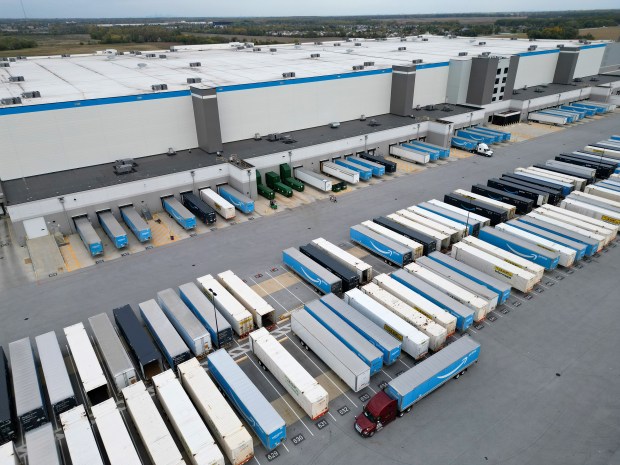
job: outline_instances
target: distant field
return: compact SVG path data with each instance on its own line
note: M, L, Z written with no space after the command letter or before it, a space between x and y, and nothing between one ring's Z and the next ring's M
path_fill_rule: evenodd
M616 26L614 27L588 28L579 30L580 35L592 34L595 39L604 40L612 40L617 41L620 37L620 26Z
M480 16L482 17L427 17L415 18L417 17L398 19L378 19L381 20L399 23L420 23L443 22L458 22L462 24L493 24L496 20L503 19L523 19L527 18L526 16L520 17L516 16L504 17Z

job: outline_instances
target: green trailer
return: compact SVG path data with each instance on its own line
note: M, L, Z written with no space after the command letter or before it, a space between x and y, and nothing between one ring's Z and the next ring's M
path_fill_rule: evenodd
M257 191L260 196L262 196L269 200L271 200L275 199L275 192L271 189L265 185L262 184L260 172L256 170Z
M299 192L303 192L305 187L304 183L296 179L292 176L291 169L289 165L285 163L280 164L280 176L284 184L295 190Z
M333 182L332 185L332 191L335 192L339 192L347 189L347 185L345 181L340 181L342 182Z
M280 176L276 172L271 171L266 173L265 176L267 186L272 189L276 192L286 197L292 197L293 193L292 189L288 186L284 184L281 180Z

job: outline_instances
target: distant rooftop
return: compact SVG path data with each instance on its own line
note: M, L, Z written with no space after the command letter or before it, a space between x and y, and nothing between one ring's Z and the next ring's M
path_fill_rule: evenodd
M539 86L531 86L526 89L521 88L514 90L512 95L506 95L505 99L509 99L521 101L539 98L546 95L552 95L575 90L587 87L597 86L613 82L620 81L620 73L608 73L585 77L578 81L568 84L557 84L551 83Z
M352 68L371 61L373 65L365 65L364 71L390 69L394 65L412 64L412 60L422 59L424 64L446 63L451 59L468 59L458 53L468 52L468 56L476 56L485 51L493 55L508 56L528 52L528 46L537 45L537 52L557 49L557 45L580 46L576 41L545 41L511 40L507 38L449 38L441 36L414 36L402 41L398 37L385 40L354 39L350 41L294 44L280 44L245 48L242 44L225 44L173 47L175 51L142 51L140 55L126 53L120 56L104 50L98 54L42 57L31 57L10 62L10 67L0 67L0 98L19 97L23 92L38 91L41 98L23 99L21 105L34 105L153 93L151 85L166 84L168 91L188 90L187 78L199 78L208 86L219 87L282 80L282 73L294 72L297 79L354 72ZM23 76L25 81L9 82L9 76ZM319 58L311 58L311 54L320 54ZM189 66L198 62L202 66Z

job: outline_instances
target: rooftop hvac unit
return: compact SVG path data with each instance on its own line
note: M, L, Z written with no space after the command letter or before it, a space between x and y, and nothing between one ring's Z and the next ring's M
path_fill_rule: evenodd
M134 171L133 165L129 164L117 164L113 166L114 173L118 175L130 173Z
M10 67L10 62L0 62L0 67Z
M482 46L486 45L486 42L485 41L481 41L477 43L479 44L477 45Z
M28 58L25 56L17 56L16 59L19 60L25 60Z
M9 98L4 98L0 99L0 104L5 105L14 105L21 104L21 98L19 97L11 97Z
M407 40L407 38L405 37L401 37L400 40L402 42L406 42Z
M116 53L119 55L123 55L126 53L123 51L117 51Z
M347 49L346 50L347 53L352 53L354 50L350 48L349 48Z
M282 77L286 79L287 78L294 78L296 76L295 72L284 72L286 73L282 73Z
M254 138L254 140L258 141L262 140L262 138L260 134L261 133L255 133Z
M236 50L244 50L245 48L245 46L241 45L240 45L236 47Z
M144 56L147 58L155 58L156 56L156 54L152 53L148 53Z
M459 52L458 56L467 56L468 54L468 52Z
M424 108L429 111L434 111L436 109L434 105L428 105Z
M426 42L430 39L426 38L422 38L423 43L424 42Z
M398 47L398 51L403 51L407 50L407 47L401 46L402 47Z
M361 48L362 44L359 42L355 42L354 46L360 46Z
M340 122L333 122L328 125L332 128L339 128L340 126Z
M260 52L263 50L259 47L254 47L253 50L253 52Z
M543 84L539 87L545 88L548 88L548 84Z
M138 68L142 69L147 67L147 64L145 63L138 63L137 66Z
M375 65L375 62L371 61L366 61L368 62L364 62L364 66L367 67L371 67Z
M594 81L595 82L600 80L600 79L596 77L592 77L591 76L590 81Z
M536 40L535 38L530 38L529 41L532 42Z
M315 58L320 58L320 54L316 53L315 54L311 54L310 57L314 59Z
M159 57L161 59L166 59L167 57L167 55L165 54L160 54Z
M201 67L201 62L190 62L189 65L191 67Z
M319 41L318 42L314 42L314 45L323 45L323 42Z
M62 59L63 58L67 58L71 56L70 54L61 54Z
M555 46L559 49L564 48L564 44L558 44Z
M454 110L449 106L445 106L443 107L442 107L441 111L446 112L451 112Z
M517 40L517 37L511 37L510 40Z
M138 164L131 158L127 158L123 159L115 160L115 164L119 165L124 164L128 164L132 166L138 166Z
M544 90L540 88L536 88L534 91L534 92L539 93L543 93L544 91Z
M187 78L187 83L190 84L194 84L201 83L202 79L199 77L190 77L192 78Z
M491 52L487 52L489 51L485 52L482 52L480 55L480 56L485 57L489 57Z
M375 119L371 119L368 124L368 126L375 127L382 125Z
M411 63L416 64L420 64L424 61L421 59L415 59L411 61L413 62Z
M583 82L583 79L581 78L574 78L573 81L576 82Z
M135 51L134 54L137 55L142 55L142 52L140 51Z
M22 76L10 76L9 78L9 82L21 82L25 81L24 77Z
M160 91L167 90L168 88L167 84L155 84L151 86L153 92L154 91Z
M537 45L531 45L528 47L528 51L533 51L537 49Z
M272 133L268 135L267 138L270 141L277 141L281 139L281 134L279 133Z
M277 51L277 49L275 48L271 48L268 50L272 53L278 52Z
M362 70L364 69L364 66L362 65L355 65L351 68L355 71Z
M337 42L333 43L333 46L341 46L341 43L340 42Z
M40 92L38 91L31 91L27 92L23 92L21 95L21 97L25 99L36 98L40 98L41 96Z
M245 48L252 48L254 47L254 43L250 42L246 43L244 43Z
M0 61L9 61L8 57L0 57Z
M519 94L519 91L514 89L513 88L512 94L515 95Z
M366 116L363 114L361 115L360 116L360 121L364 121L366 120Z
M415 111L420 111L421 109L421 105L417 104L415 109L417 110Z
M167 150L167 154L168 156L172 156L176 155L177 152L176 151L173 147L169 147L168 152Z

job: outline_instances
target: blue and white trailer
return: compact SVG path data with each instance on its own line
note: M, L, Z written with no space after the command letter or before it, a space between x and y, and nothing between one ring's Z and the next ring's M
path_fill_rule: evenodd
M320 298L320 301L380 351L383 353L383 364L387 366L395 362L401 354L401 350L402 344L398 340L391 336L369 319L334 294L328 294Z
M456 317L456 326L459 331L465 331L474 323L474 311L458 301L436 288L425 282L421 279L404 270L398 270L391 274L392 278L412 290L441 308Z
M532 112L528 114L528 120L543 123L559 126L563 125L568 124L568 116L554 115L550 114L543 111L538 111L536 112Z
M472 218L468 218L467 216L447 208L427 202L423 202L417 205L419 207L433 213L463 225L467 230L468 234L473 235L477 234L481 226L480 222Z
M405 143L400 145L402 147L413 150L420 153L428 153L430 161L437 161L440 156L439 150L432 148L426 147L422 145L413 143Z
M104 251L102 242L92 225L86 216L81 216L83 217L74 218L74 222L76 229L86 248L93 257L103 254Z
M372 169L362 166L353 162L341 159L335 159L334 163L338 165L349 169L355 171L359 173L359 179L365 181L369 181L372 177Z
M290 247L282 252L283 263L290 268L303 279L311 285L325 294L342 292L342 280L329 271L318 264L295 248Z
M273 450L286 439L286 425L284 421L264 396L232 358L224 349L219 349L207 357L209 371L222 390L238 411L244 418L246 422L254 431L261 442L268 451Z
M319 300L314 300L304 305L304 309L324 327L367 365L370 367L370 375L372 376L380 371L383 365L383 353L350 326L333 312L323 303Z
M423 142L418 140L413 141L408 144L415 146L427 149L434 150L439 152L439 158L448 158L450 153L450 149L445 147L433 144L427 142Z
M431 159L431 155L427 152L420 151L413 148L409 146L401 145L393 145L389 147L389 152L391 156L400 159L411 162L422 164L427 164Z
M368 169L371 169L373 176L378 177L385 175L385 166L382 165L369 160L364 159L357 156L350 156L345 159L350 162L361 166Z
M565 114L569 116L573 117L574 121L578 121L584 118L583 117L583 116L581 112L580 112L569 110L562 109L558 107L557 107L549 109L544 111L551 111L555 113L561 114Z
M97 214L100 224L117 249L122 249L128 245L128 241L127 234L110 210L99 212Z
M576 118L575 116L570 114L566 112L556 111L549 109L545 109L547 110L542 110L537 113L554 116L563 117L566 119L567 123L571 123L575 122Z
M578 107L571 104L570 105L566 105L560 106L560 108L569 110L578 111L582 111L584 115L584 117L590 117L595 115L596 111L592 109L582 107Z
M486 287L499 295L498 305L505 303L511 292L511 286L495 278L451 257L441 253L433 253L428 255L429 258L458 273Z
M218 187L217 191L220 196L232 204L233 204L236 209L246 214L251 214L254 210L254 201L250 198L228 185L223 185Z
M145 242L151 239L152 235L151 230L147 223L139 214L131 204L120 208L121 217L128 226L137 239L141 242Z
M591 105L580 102L575 102L571 104L573 105L572 106L579 108L583 108L594 111L597 114L603 113L605 112L605 108L599 106Z
M482 136L487 137L491 140L491 143L497 143L501 142L502 138L502 136L498 134L492 133L482 130L477 127L470 127L465 129L467 132Z
M451 140L451 145L457 148L468 151L473 151L477 148L478 143L472 140L456 136L453 136Z
M579 114L581 118L582 119L591 115L588 115L587 110L582 108L574 107L567 105L562 105L557 108L560 110L571 112L573 112Z
M475 126L475 129L486 132L486 133L495 134L499 136L500 136L500 141L509 141L511 138L511 133L497 130L482 126Z
M492 144L493 139L495 138L481 134L477 134L473 132L470 132L466 130L458 130L456 133L457 136L466 139L472 140L478 143Z
M611 135L609 140L620 141L620 135Z
M525 259L544 267L547 270L552 270L556 268L559 263L560 255L558 252L549 250L527 241L499 230L488 227L484 227L480 232L478 238L502 249L515 254Z
M516 220L520 223L523 223L531 225L543 230L583 244L586 246L586 256L592 256L598 252L600 245L599 241L574 232L562 227L550 223L546 221L530 217L531 216L524 216Z
M401 245L392 240L380 235L361 225L357 225L350 228L350 237L352 241L359 244L370 251L401 267L413 261L413 255L412 250Z
M568 238L540 228L530 224L516 220L512 220L504 224L506 224L517 229L525 231L553 242L569 248L575 251L575 260L578 261L582 259L586 256L588 249L587 245Z
M173 196L161 197L162 204L164 209L183 229L188 230L192 229L196 227L196 217Z

